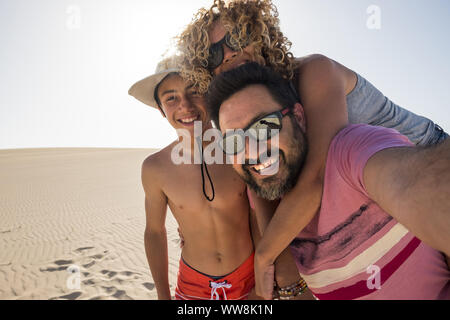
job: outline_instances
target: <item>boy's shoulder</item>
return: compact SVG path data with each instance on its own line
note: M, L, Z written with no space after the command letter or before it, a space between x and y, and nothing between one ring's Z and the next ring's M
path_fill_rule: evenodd
M168 170L173 164L171 160L171 153L174 146L177 142L173 142L173 143L169 145L163 149L150 155L143 161L142 165L142 169L143 177L149 176L150 177L155 178L159 176Z

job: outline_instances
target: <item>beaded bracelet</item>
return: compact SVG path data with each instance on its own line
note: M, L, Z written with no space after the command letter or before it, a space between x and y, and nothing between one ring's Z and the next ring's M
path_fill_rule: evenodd
M281 288L277 287L276 293L279 295L274 297L274 300L291 300L300 295L303 294L307 287L307 285L303 278L301 279L295 283L291 285L286 287Z

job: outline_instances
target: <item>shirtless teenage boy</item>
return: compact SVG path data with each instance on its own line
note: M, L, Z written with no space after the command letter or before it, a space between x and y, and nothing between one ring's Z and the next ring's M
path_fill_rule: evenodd
M148 157L142 165L142 182L145 193L146 224L145 237L145 248L151 271L156 287L159 299L171 300L168 277L168 255L165 222L167 207L169 207L178 223L184 240L177 285L175 292L175 299L246 299L254 286L253 252L254 248L250 230L249 215L249 206L245 185L229 165L214 164L206 167L212 179L215 193L214 201L208 201L203 193L201 168L200 164L189 164L175 165L171 159L172 148L181 142L176 141L163 150ZM156 74L135 84L130 90L130 95L153 107L158 108L174 129L186 129L194 138L194 121L201 121L203 130L210 128L210 123L203 97L197 93L193 87L185 83L177 73L174 59L167 59L158 66ZM205 177L206 194L212 196L212 190ZM191 148L192 156L195 150L193 142Z

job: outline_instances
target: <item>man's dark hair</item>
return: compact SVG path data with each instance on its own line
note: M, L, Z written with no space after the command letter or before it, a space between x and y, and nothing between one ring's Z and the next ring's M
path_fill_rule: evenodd
M220 108L224 101L236 93L252 85L262 85L266 87L275 101L284 107L293 108L295 104L299 101L296 91L290 82L274 71L267 67L251 62L243 65L237 68L221 74L211 82L207 96L208 109L211 119L220 130L219 119L219 114Z

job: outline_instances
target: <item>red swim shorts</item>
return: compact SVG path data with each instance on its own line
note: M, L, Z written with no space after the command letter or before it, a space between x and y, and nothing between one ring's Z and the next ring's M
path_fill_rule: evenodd
M245 300L255 285L254 278L254 254L252 254L240 267L230 274L220 279L216 280L193 269L189 266L181 258L179 268L177 286L175 293L176 300Z

